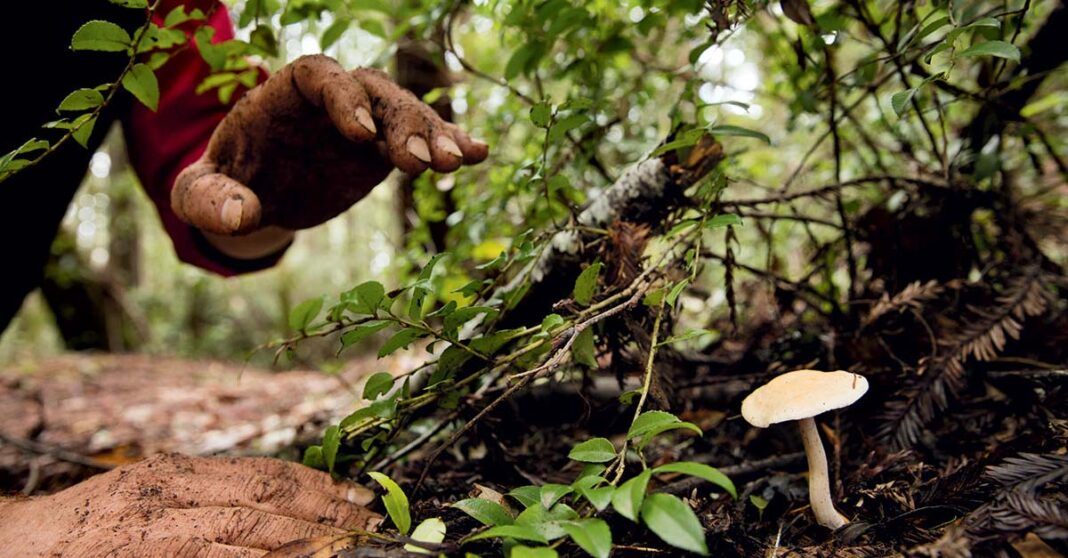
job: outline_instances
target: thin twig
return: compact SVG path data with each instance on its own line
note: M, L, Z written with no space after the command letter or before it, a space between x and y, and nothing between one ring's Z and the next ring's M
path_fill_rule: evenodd
M115 465L98 460L60 447L42 443L35 441L16 437L0 432L0 441L8 444L29 453L48 456L58 460L96 469L105 470L114 469Z

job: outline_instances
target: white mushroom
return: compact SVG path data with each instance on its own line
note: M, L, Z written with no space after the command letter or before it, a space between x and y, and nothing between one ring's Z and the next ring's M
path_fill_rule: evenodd
M836 529L848 523L847 519L835 509L831 496L826 455L813 417L826 411L850 406L868 391L868 381L862 376L845 371L827 372L812 370L798 370L780 375L754 391L743 401L741 411L745 420L754 426L764 428L776 423L793 420L798 421L809 468L809 493L812 510L818 522L825 527Z

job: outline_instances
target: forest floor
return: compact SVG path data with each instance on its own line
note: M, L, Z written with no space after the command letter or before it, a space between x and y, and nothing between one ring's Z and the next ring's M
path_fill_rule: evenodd
M352 361L340 374L330 375L315 371L271 372L234 362L188 360L142 355L71 354L0 369L0 491L38 494L59 490L99 471L161 452L178 452L191 455L279 455L298 456L296 448L318 440L325 425L352 411L358 399L352 386L362 375L382 369L383 362Z
M687 403L679 416L700 426L707 435L675 438L647 451L660 463L686 459L708 463L728 474L739 488L737 501L692 480L667 476L650 488L686 497L698 511L715 555L816 556L953 555L965 521L993 512L1028 511L993 488L999 476L990 477L990 465L1000 465L1004 477L1062 475L1067 468L1063 436L1036 439L1023 417L1043 414L1055 433L1063 428L1065 407L1045 408L1050 392L1061 394L1062 372L1008 378L992 375L991 391L975 394L957 428L973 428L992 438L961 438L951 445L959 450L918 459L916 454L882 452L862 440L843 439L824 427L842 512L858 520L834 534L812 523L806 503L804 456L787 428L773 428L772 437L746 426L732 407L753 381L745 376L709 378L706 366L676 392ZM175 451L193 455L274 455L298 460L301 448L317 442L324 428L359 405L353 385L372 371L410 366L405 357L392 361L353 361L338 376L312 371L272 372L230 363L132 355L68 355L0 370L0 490L37 495L61 489L100 471L156 453ZM475 530L479 524L448 504L466 497L500 494L522 484L570 483L581 465L566 458L570 447L589 436L605 436L618 442L629 417L619 402L620 385L606 377L587 385L541 384L514 398L479 424L462 443L440 457L418 493L410 494L415 517L441 516L458 536ZM610 515L616 556L675 555L679 552ZM1018 557L1064 557L1066 549L1045 542L1023 524L1010 546ZM419 450L389 471L406 488L415 485L427 456ZM1043 399L1008 403L1004 394L1044 388ZM1012 448L988 453L981 448L998 445L997 438L1010 439ZM985 417L1001 417L1002 426L993 425ZM376 555L403 555L379 548Z

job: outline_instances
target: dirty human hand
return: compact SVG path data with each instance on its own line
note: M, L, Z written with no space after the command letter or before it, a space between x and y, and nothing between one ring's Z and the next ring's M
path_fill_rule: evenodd
M203 157L179 174L171 195L172 208L183 221L214 235L242 235L265 228L300 229L315 226L342 212L369 193L395 167L413 176L429 168L441 172L452 172L464 164L475 164L487 158L487 144L473 140L455 125L444 121L428 106L389 79L385 73L371 69L344 70L336 61L324 55L302 56L243 97L217 128Z
M343 534L350 529L374 529L382 518L364 507L374 496L367 488L345 482L334 482L329 475L295 464L267 458L200 458L175 455L160 455L99 475L52 496L19 500L0 500L0 546L5 556L33 557L76 556L85 558L121 556L199 558L246 558L260 556L293 540Z

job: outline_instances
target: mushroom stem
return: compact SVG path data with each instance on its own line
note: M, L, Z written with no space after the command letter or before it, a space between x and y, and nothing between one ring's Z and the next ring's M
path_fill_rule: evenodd
M848 523L847 519L835 509L831 496L827 460L819 433L814 419L810 417L798 421L809 469L809 494L811 506L818 523L830 529L836 529Z

